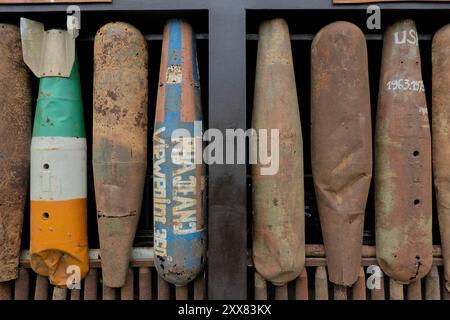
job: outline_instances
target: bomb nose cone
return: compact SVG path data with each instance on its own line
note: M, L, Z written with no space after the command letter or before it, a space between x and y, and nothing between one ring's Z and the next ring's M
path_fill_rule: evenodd
M350 286L356 282L361 264L361 258L364 215L372 174L372 143L370 97L366 41L362 32L357 26L340 20L325 27L314 38L311 50L311 122L312 168L327 262L329 279L337 285Z

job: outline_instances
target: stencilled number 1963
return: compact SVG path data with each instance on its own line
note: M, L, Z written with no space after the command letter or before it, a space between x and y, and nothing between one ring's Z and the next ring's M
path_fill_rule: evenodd
M407 91L424 92L425 90L424 86L423 81L419 80L401 79L396 79L388 82L387 81L386 87L387 85L387 90L394 91L398 90L403 91Z

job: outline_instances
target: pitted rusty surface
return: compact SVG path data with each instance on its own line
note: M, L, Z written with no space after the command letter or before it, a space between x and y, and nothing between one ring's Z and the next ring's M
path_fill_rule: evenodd
M279 129L279 171L274 175L262 175L261 170L265 166L260 163L252 166L253 200L254 217L253 222L253 257L256 268L259 274L276 285L283 285L299 276L304 267L305 260L304 237L304 196L303 173L303 145L299 109L288 26L284 20L276 19L262 23L259 34L260 36L257 61L256 80L252 126L256 130L267 129L269 138L271 129ZM268 142L268 154L272 154L270 145Z
M311 78L312 94L311 106L312 164L314 183L326 253L329 277L330 281L338 285L350 286L357 281L361 260L362 240L365 210L372 173L372 144L371 117L367 51L364 35L359 28L349 22L335 22L322 29L316 36L312 45L312 61Z
M431 142L429 123L424 89L422 81L420 55L415 24L413 20L402 20L389 27L385 33L384 39L376 133L375 164L375 194L377 259L384 272L397 281L404 284L419 280L429 272L432 262L432 199Z
M20 240L27 193L29 172L31 129L31 89L28 69L23 62L19 28L12 25L0 24L0 104L2 112L0 119L0 243L0 282L17 279L18 273Z
M130 253L140 214L147 163L147 142L148 78L147 71L148 57L146 41L140 32L129 24L118 22L105 25L96 34L94 48L93 162L96 199L104 282L111 287L121 287L125 282Z
M450 134L449 136L450 127L450 25L447 25L437 32L433 39L432 48L432 65L433 70L432 89L432 111L433 163L434 181L436 193L436 197L443 259L444 263L444 275L446 282L446 288L450 293Z

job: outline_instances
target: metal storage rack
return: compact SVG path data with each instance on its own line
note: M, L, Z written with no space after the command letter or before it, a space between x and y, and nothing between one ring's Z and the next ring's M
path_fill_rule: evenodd
M79 44L92 52L89 40L102 21L123 20L134 24L146 34L149 41L159 42L164 19L173 16L184 16L194 24L200 44L199 59L203 75L202 92L208 127L223 130L230 128L249 128L250 122L256 51L257 29L259 21L267 17L282 16L290 23L299 90L303 127L305 142L309 142L309 61L308 48L313 35L322 27L335 20L348 20L364 28L367 17L366 11L367 5L333 5L331 0L113 0L113 4L81 4L82 16L82 27L89 31L85 43ZM251 231L250 223L251 213L250 185L248 165L210 165L208 169L208 242L207 299L245 299L254 297L254 278L248 253ZM382 3L381 7L383 24L403 15L416 18L423 43L422 51L429 51L431 35L440 27L449 22L450 3ZM23 16L48 23L53 22L63 24L67 5L63 4L45 5L0 5L0 19L4 22L18 23L18 17ZM371 70L379 69L381 31L372 32L363 29L367 34ZM323 252L312 246L309 251L309 267L324 266ZM423 53L425 83L429 87L430 72L429 53ZM372 99L376 99L377 93L378 73L371 72ZM134 266L144 268L136 277L146 277L144 269L152 266L151 259ZM189 297L200 297L202 289L190 289ZM97 286L97 275L90 275L88 286ZM84 99L90 99L92 88L86 83ZM287 292L275 291L275 298L286 298ZM81 58L89 66L89 55L80 51ZM305 144L305 164L308 160L308 144ZM371 253L364 260L373 259L373 247L368 249ZM313 272L308 268L309 279L313 280ZM153 64L157 69L160 63L156 58ZM438 249L435 264L440 264ZM158 286L158 290L168 291L167 287ZM269 297L273 297L273 290L269 288ZM158 79L156 73L149 78ZM301 59L297 54L305 54ZM205 286L196 282L195 286ZM149 84L156 86L154 80ZM82 38L86 35L82 29ZM305 185L312 184L306 180ZM310 233L309 238L315 239Z

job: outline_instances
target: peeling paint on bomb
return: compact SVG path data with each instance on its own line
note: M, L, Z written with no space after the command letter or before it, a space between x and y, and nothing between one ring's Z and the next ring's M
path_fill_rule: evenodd
M195 39L191 26L186 22L179 20L170 20L164 28L163 43L154 133L153 168L154 234L155 264L157 271L163 279L178 286L186 285L198 275L204 266L206 254L206 241L205 168L203 164L195 164L195 156L191 157L195 152L193 139L197 139L195 129L195 123L202 120L198 69L196 55ZM172 133L179 128L187 130L191 136L187 141L172 137ZM189 155L189 159L178 159L177 155L180 148L184 149L182 155Z

